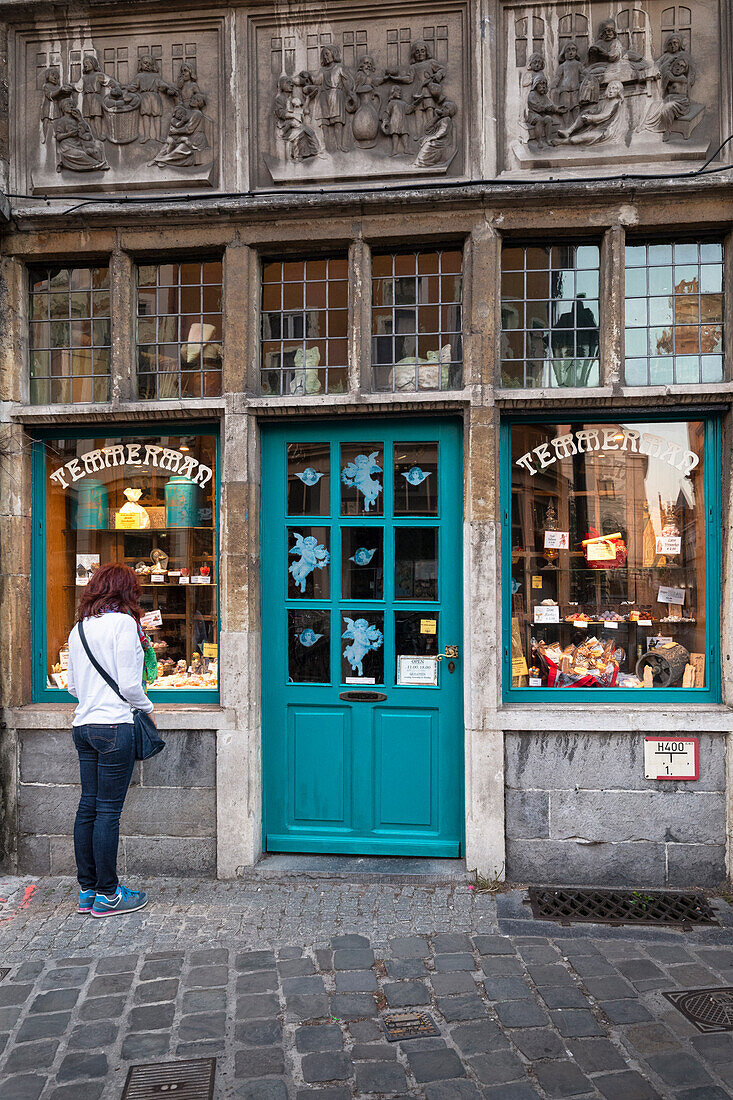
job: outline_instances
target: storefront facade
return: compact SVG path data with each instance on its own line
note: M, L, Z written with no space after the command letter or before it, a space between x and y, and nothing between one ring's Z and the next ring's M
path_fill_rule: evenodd
M10 96L4 149L11 212L2 232L0 601L5 641L0 657L3 865L34 873L71 873L73 814L78 794L64 648L80 592L98 565L122 559L138 572L159 674L151 689L169 748L137 769L122 822L124 873L239 875L265 852L446 857L512 881L717 886L733 867L733 674L730 667L731 593L731 183L723 141L731 131L728 6L433 2L409 20L389 4L290 15L261 4L61 22L40 3L31 26L6 8ZM699 763L681 776L693 738Z

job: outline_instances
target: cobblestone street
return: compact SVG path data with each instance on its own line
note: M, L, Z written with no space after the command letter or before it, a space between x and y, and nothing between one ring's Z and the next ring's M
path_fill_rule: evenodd
M466 883L430 886L287 879L222 883L167 880L153 886L149 908L129 917L96 921L74 913L76 884L70 879L1 879L0 885L0 966L10 968L0 985L1 1100L119 1100L130 1064L205 1056L217 1058L215 1097L251 1100L347 1100L351 1097L424 1097L428 1100L531 1100L538 1097L567 1098L722 1100L733 1095L733 1032L701 1034L661 995L667 990L733 985L733 908L716 898L721 927L686 932L574 925L568 928L532 920L520 889L493 897L475 894ZM440 1036L388 1043L379 1020L386 1010L416 1006L430 1012Z

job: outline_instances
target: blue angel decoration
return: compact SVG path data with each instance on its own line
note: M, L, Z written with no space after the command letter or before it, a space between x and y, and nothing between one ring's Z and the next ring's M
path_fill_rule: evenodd
M364 498L364 508L367 513L370 509L371 505L375 503L382 488L381 484L370 476L375 473L381 473L382 469L376 462L378 452L373 452L369 455L361 454L356 456L354 460L346 465L342 472L342 481L344 485L355 488L361 492Z
M304 647L311 648L317 641L323 637L323 634L314 632L312 628L308 627L301 631L299 635L297 635L297 639Z
M368 549L364 547L359 547L355 552L348 560L353 561L356 565L361 566L369 564L376 552L376 548Z
M344 615L347 628L342 635L342 639L351 639L351 644L344 649L343 655L353 669L359 676L363 675L362 662L366 654L381 647L383 642L383 634L377 627L363 618L354 620Z
M330 561L330 554L323 545L319 544L314 536L303 537L300 533L294 532L295 546L288 552L292 555L296 553L300 555L299 559L290 564L288 571L292 574L294 581L300 588L301 593L305 594L305 585L307 576L317 568L324 568Z
M419 485L431 475L431 471L425 472L418 466L413 466L409 471L402 473L402 475L410 485L415 486Z
M511 590L512 594L516 594L521 588L521 583L514 578L512 578L511 585Z
M313 486L324 476L322 472L318 472L312 467L307 467L301 472L296 472L295 476L297 476L306 486Z

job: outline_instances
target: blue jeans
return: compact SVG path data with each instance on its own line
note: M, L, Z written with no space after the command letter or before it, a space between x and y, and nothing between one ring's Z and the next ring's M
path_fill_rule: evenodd
M134 728L132 723L102 725L90 724L73 727L73 740L79 756L82 792L74 826L74 842L79 884L83 890L95 889L100 893L113 895L118 885L117 866L120 816L133 771L135 759Z

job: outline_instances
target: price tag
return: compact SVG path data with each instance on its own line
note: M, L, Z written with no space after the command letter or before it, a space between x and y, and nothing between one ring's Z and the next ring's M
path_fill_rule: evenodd
M542 681L541 678L533 677L529 677L529 686L536 686L538 687L542 685Z
M179 576L178 584L189 584L190 580L190 576Z
M606 629L617 630L619 625L618 622L612 621L608 621L604 623Z
M527 675L528 671L527 661L525 657L518 657L516 658L512 658L512 677L517 678L524 675Z
M217 659L218 655L218 647L217 643L203 642L203 657L209 659Z
M569 549L569 532L557 531L545 531L544 536L544 547L547 549Z
M582 620L573 621L573 625L577 628L582 629L587 629L589 625L587 621Z
M559 609L558 605L550 606L534 605L534 624L559 623Z
M151 583L155 583L159 584L164 583L165 579L165 575L158 573L151 573L150 575Z
M162 615L161 610L157 609L143 615L141 619L141 625L145 628L154 628L162 625Z
M420 633L422 634L435 635L437 628L437 621L434 619L420 619Z
M641 626L652 626L652 620L638 620L638 625Z
M670 604L683 605L685 600L685 590L680 588L672 587L660 586L657 598L657 602Z
M586 547L588 561L600 561L615 560L616 556L616 549L613 543L606 541L591 543Z
M124 513L120 512L115 515L115 525L116 529L140 529L141 523L139 513Z
M681 536L663 536L656 538L656 553L666 555L678 555L681 551Z
M539 575L533 575L531 583L532 583L532 589L542 589L542 584L543 578Z

